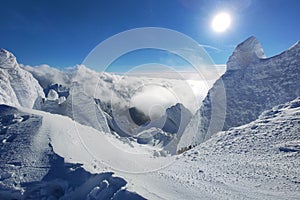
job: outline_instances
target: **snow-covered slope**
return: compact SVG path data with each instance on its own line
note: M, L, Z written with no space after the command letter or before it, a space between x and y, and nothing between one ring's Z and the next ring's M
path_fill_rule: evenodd
M132 186L137 191L145 197L151 199L255 199L259 200L264 199L300 199L300 170L299 172L300 161L300 97L285 104L277 106L270 110L266 111L256 120L248 124L215 134L212 138L198 146L180 155L176 161L171 165L156 173L146 175L142 175L136 179L148 180L144 182L137 180L141 185Z
M36 100L39 96L43 97L44 95L42 88L40 86L30 73L22 69L17 62L15 56L11 53L3 49L0 49L0 103L16 106L22 106L32 108Z
M143 198L139 195L124 190L134 191L148 199L272 199L296 199L300 197L299 172L298 167L300 163L299 157L300 149L300 97L293 101L266 111L254 122L216 134L209 140L189 151L177 156L169 157L157 157L150 155L153 150L137 145L131 146L116 139L112 136L104 134L90 127L81 125L66 117L23 108L23 112L7 106L1 106L1 139L1 160L6 161L1 163L1 187L0 198L21 198L22 194L20 189L24 189L23 197L35 199L45 197L72 199L103 199L112 198L120 199ZM115 172L120 178L113 176L109 171Z
M266 59L260 44L255 37L251 37L237 46L227 63L227 68L226 72L221 78L217 80L213 87L209 91L207 97L204 99L201 107L192 120L185 134L187 136L194 136L184 139L190 142L182 142L186 144L200 143L211 137L211 135L221 130L227 130L231 127L234 127L248 123L256 119L263 111L271 108L276 105L289 101L300 95L300 83L299 79L300 75L300 41L289 49L279 55ZM213 109L220 111L224 109L225 115L223 120L222 113L215 112ZM219 116L214 116L215 124L210 120L213 114ZM222 88L226 89L224 94L222 94ZM224 121L224 126L221 125Z
M93 168L92 163L95 163L80 143L76 143L77 135L76 129L72 121L64 117L60 118L54 115L49 114L42 117L38 115L24 112L12 107L4 105L0 105L0 142L0 199L85 199L89 200L102 199L145 199L133 192L128 191L125 187L127 183L123 178L117 177L110 172L106 173L101 173L93 174L84 170L81 164L76 163L76 159L85 159L85 167L89 167ZM72 161L72 156L67 158L66 154L72 155L74 153L78 155L72 163L67 163L66 160ZM75 139L65 140L66 136L71 136ZM59 156L56 151L66 156L66 158ZM55 123L48 122L50 117ZM54 126L52 130L46 127ZM89 126L84 129L89 131Z

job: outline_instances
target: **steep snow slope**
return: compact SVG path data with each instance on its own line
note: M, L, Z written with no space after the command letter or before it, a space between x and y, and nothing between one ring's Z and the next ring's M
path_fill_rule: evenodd
M198 146L180 155L176 161L171 165L160 171L151 174L141 175L135 180L136 184L131 187L145 197L151 199L259 199L300 199L300 170L299 172L300 161L300 97L290 102L275 107L271 110L265 111L257 120L245 125L215 134L212 138ZM148 180L143 183L142 180Z
M221 78L217 80L213 87L209 91L207 97L204 99L201 107L190 124L184 135L194 137L185 138L183 143L187 144L200 143L208 139L213 134L221 130L227 130L232 127L234 127L248 123L256 119L263 111L271 108L276 105L289 101L300 95L300 84L299 80L300 74L300 41L292 47L279 55L266 59L260 44L255 37L251 37L237 46L227 63L227 68L226 72ZM223 109L226 115L222 119L222 113L217 113ZM210 120L214 114L219 116L214 116L214 121ZM223 95L221 88L226 89ZM222 126L223 120L225 125Z
M9 52L3 49L0 49L0 103L16 106L20 105L25 107L32 108L36 99L40 96L43 97L44 95L42 88L40 86L30 73L22 69L17 62L15 56Z

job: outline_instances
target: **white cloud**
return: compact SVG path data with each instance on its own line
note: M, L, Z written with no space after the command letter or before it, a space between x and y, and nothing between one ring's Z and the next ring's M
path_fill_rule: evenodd
M181 103L194 113L200 106L202 100L213 83L220 75L215 69L211 71L213 79L207 80L202 80L200 74L193 72L164 71L148 72L138 72L128 73L128 76L123 76L104 72L98 73L82 65L77 66L72 68L68 68L63 71L45 65L36 67L25 66L24 68L33 74L43 85L45 88L45 84L58 83L70 87L74 81L84 85L84 89L87 94L106 102L111 102L114 110L123 110L134 105L146 113L155 116L161 115L161 109L165 109L177 103Z

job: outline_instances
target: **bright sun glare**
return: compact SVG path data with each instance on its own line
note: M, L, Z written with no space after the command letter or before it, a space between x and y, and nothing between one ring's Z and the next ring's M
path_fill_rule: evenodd
M211 25L214 31L217 32L222 32L226 31L229 27L231 23L231 18L229 14L227 13L220 13L218 14L214 17Z

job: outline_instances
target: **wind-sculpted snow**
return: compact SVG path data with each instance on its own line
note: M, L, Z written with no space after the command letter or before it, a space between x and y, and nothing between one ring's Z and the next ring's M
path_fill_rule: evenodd
M241 44L237 46L227 63L227 70L209 91L207 97L204 99L201 107L188 127L184 135L193 137L183 139L189 141L190 144L197 144L209 139L211 135L221 130L227 130L232 127L234 127L248 123L256 119L263 111L271 108L276 105L289 101L300 95L300 84L299 80L300 74L300 44L299 42L289 49L279 55L269 58L265 58L263 51L260 44L254 37L251 37ZM213 114L217 113L213 111L214 106L219 110L223 109L226 110L225 119L220 115L220 119L217 123L224 124L223 128L219 130L215 129L212 121L210 120ZM225 94L220 94L219 88L225 87ZM226 100L226 104L218 103ZM188 144L187 141L182 143Z
M66 163L64 158L61 157L54 152L51 142L51 133L42 127L42 117L40 116L20 111L15 108L4 105L0 105L1 112L0 115L0 149L0 199L86 199L90 200L115 199L145 199L133 192L128 191L124 188L127 183L123 178L114 176L112 172L92 174L86 171L82 168L82 164L74 163Z
M0 49L0 103L16 106L21 106L25 107L32 108L36 100L39 96L44 97L43 91L41 87L37 81L30 73L22 69L17 62L15 56L9 52L3 49Z
M0 142L1 152L0 157L1 190L17 188L21 187L21 182L40 180L47 172L47 167L50 167L47 163L48 158L46 157L48 143L46 135L44 139L44 143L39 143L38 138L38 131L42 123L42 118L39 116L21 112L14 108L4 105L0 105ZM42 151L39 147L44 146Z

